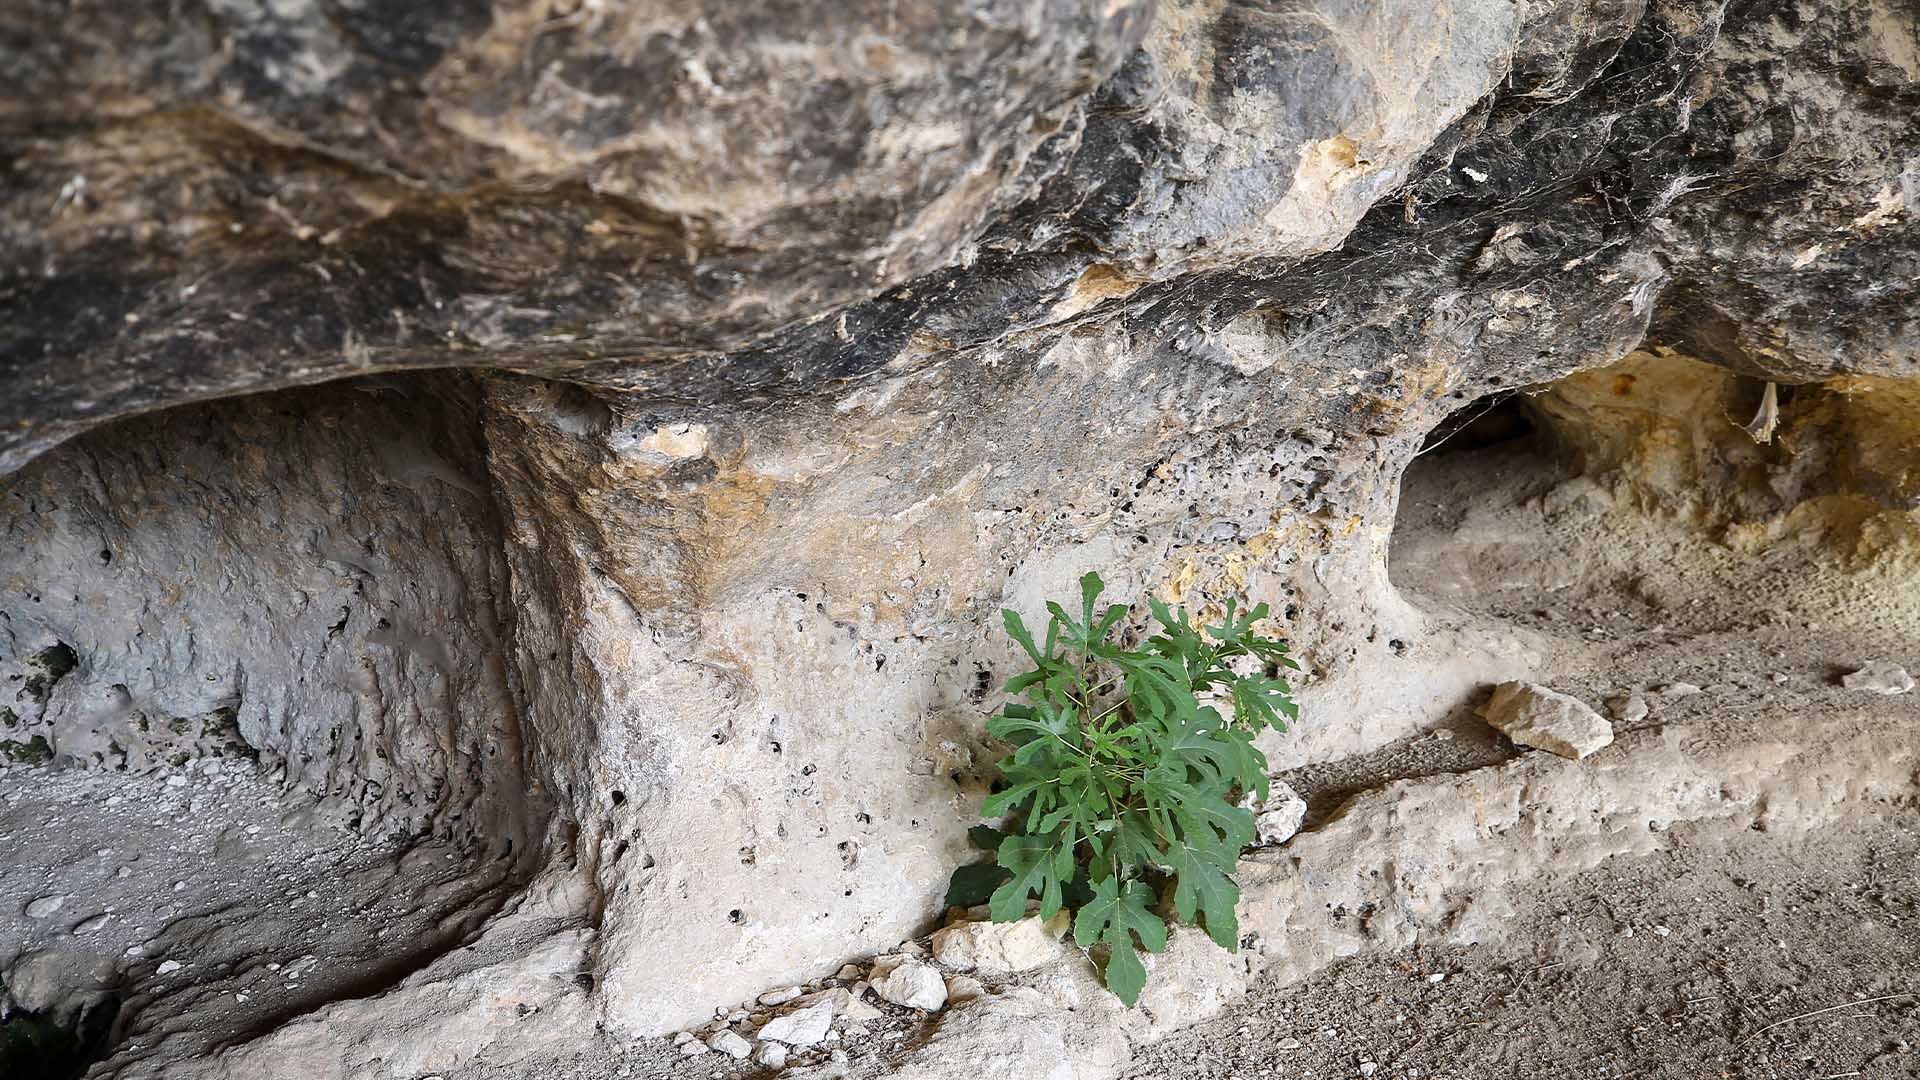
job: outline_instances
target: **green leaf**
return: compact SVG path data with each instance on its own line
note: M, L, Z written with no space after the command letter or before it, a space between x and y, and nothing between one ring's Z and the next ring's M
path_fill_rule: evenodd
M1009 876L1006 870L993 862L988 861L960 866L953 872L946 895L945 904L950 907L970 907L987 902L992 894Z
M1090 571L1079 580L1082 597L1082 615L1081 626L1089 628L1094 625L1094 605L1106 586L1098 574Z
M1231 865L1223 866L1203 850L1176 843L1166 851L1168 870L1175 875L1174 912L1183 923L1194 924L1196 913L1201 916L1208 934L1217 944L1231 952L1237 950L1238 938L1236 907L1240 893L1230 876Z
M1056 869L1055 858L1060 846L1058 838L1042 836L1010 836L1003 841L998 852L998 863L1010 874L1010 879L994 891L990 898L990 915L994 922L1015 921L1025 916L1027 898L1036 894L1040 896L1042 918L1051 918L1062 907L1061 878Z
M1026 628L1018 613L1010 609L1003 609L1003 623L1009 636L1013 638L1036 664L1044 666L1050 657L1041 653L1035 644L1032 635Z
M1019 803L1047 785L1049 780L1036 778L1017 783L1000 792L990 794L984 802L982 808L982 816L990 818L1002 816Z
M1145 984L1147 973L1142 960L1131 945L1112 947L1102 974L1106 987L1130 1009L1136 1004Z
M1146 973L1135 948L1155 953L1164 951L1167 941L1166 925L1147 907L1154 897L1152 891L1139 881L1121 882L1119 878L1110 877L1096 886L1092 899L1079 910L1074 923L1075 941L1086 949L1103 943L1111 949L1104 975L1108 988L1130 1007L1136 1002L1145 982Z
M971 827L967 834L970 843L975 847L984 851L996 851L1004 838L1002 832L986 825L982 824Z
M1291 687L1284 679L1255 675L1233 680L1231 691L1237 721L1257 732L1269 726L1285 732L1286 724L1279 716L1284 715L1291 719L1297 717L1297 708L1290 698Z

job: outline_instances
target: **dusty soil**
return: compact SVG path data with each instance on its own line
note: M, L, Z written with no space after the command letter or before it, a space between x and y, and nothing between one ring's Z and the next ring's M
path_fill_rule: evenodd
M1221 1018L1156 1045L1134 1063L1133 1078L1397 1077L1795 1078L1920 1077L1920 811L1890 807L1840 827L1790 842L1752 830L1675 829L1674 849L1650 857L1617 861L1531 892L1500 947L1431 947L1343 962L1299 987L1261 987Z

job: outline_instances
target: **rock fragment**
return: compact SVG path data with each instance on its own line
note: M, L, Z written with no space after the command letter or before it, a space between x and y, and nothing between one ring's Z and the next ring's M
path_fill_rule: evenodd
M979 971L991 974L1008 974L1033 969L1066 955L1068 947L1060 943L1068 924L1064 911L1054 919L1044 921L1034 914L1013 922L970 921L957 923L935 932L931 939L933 957L939 964L957 971Z
M793 1046L811 1046L824 1041L834 1017L834 1005L831 999L824 999L814 1004L803 1007L774 1018L761 1028L757 1035L763 1040L771 1040Z
M24 913L28 918L39 919L47 918L57 913L64 905L69 897L65 895L47 895L32 900L25 906Z
M711 1050L725 1054L736 1059L745 1060L749 1055L752 1048L750 1043L739 1034L730 1029L724 1029L707 1038L706 1044Z
M1649 705L1644 696L1638 693L1634 693L1610 699L1607 705L1615 721L1624 724L1634 724L1646 719L1650 711Z
M1841 677L1843 688L1869 692L1890 696L1909 692L1916 686L1913 677L1902 667L1886 661L1875 661Z
M1268 798L1254 806L1258 843L1262 846L1271 846L1286 842L1298 832L1308 810L1307 802L1292 788L1283 782L1274 781L1271 786Z
M785 1046L777 1042L762 1042L752 1056L755 1063L772 1070L778 1070L784 1068L787 1062L788 1051Z
M1584 758L1614 741L1612 726L1590 707L1576 698L1533 683L1510 681L1497 686L1490 699L1480 710L1480 715L1492 726L1504 733L1517 744L1545 750L1572 759Z
M946 983L948 1004L955 1004L981 997L986 993L985 985L977 978L967 975L957 975L947 978Z
M936 970L911 957L890 957L876 962L873 973L872 989L883 1000L901 1006L929 1012L940 1010L946 1004L947 994L945 981Z

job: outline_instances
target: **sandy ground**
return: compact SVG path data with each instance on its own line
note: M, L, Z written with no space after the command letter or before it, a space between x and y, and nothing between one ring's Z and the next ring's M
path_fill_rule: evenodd
M1674 826L1664 851L1534 883L1518 895L1503 935L1472 947L1435 944L1347 959L1295 985L1257 984L1222 1015L1136 1053L1132 1080L1260 1078L1727 1077L1806 1080L1920 1075L1920 806L1878 802L1835 827L1796 837L1719 824ZM1392 559L1395 583L1439 623L1529 638L1543 658L1536 679L1616 712L1638 694L1647 712L1619 729L1684 725L1696 740L1760 738L1777 718L1858 714L1920 734L1920 692L1886 698L1840 687L1837 676L1875 659L1920 669L1920 569L1910 544L1869 539L1852 512L1807 516L1767 533L1701 527L1673 513L1649 513L1614 487L1566 478L1528 441L1423 458L1406 480ZM192 963L170 983L142 977L131 1038L217 1044L322 1002L388 983L465 934L499 893L498 873L431 844L408 852L354 839L263 781L233 775L167 788L165 780L60 776L16 768L0 778L0 825L10 841L0 911L58 891L76 896L51 920L0 920L0 955L31 948L83 948L103 957L142 947L134 969L150 973L164 956ZM1285 775L1310 800L1309 830L1355 795L1394 780L1479 769L1521 754L1462 703L1440 728L1357 757ZM715 1054L687 1057L658 1039L620 1046L599 1038L566 1055L508 1068L477 1063L445 1074L446 1080L709 1080L768 1072ZM925 1017L888 1007L884 1018L836 1031L836 1041L805 1056L819 1076L884 1077L912 1053L931 1027ZM296 980L285 974L304 954L325 952L331 963ZM104 926L76 928L112 908Z

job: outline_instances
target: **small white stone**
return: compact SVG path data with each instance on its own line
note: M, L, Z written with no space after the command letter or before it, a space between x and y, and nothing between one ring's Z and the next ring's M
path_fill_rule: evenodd
M165 782L167 787L184 787L188 782L184 775L175 774L167 777Z
M753 1060L758 1064L769 1069L777 1070L785 1067L787 1060L788 1052L785 1046L777 1042L762 1042L753 1055Z
M679 1049L682 1055L690 1057L703 1055L710 1052L707 1045L697 1040L691 1040L680 1045Z
M1427 976L1427 981L1431 984L1436 984L1443 983L1448 976L1444 973L1432 973Z
M24 913L28 918L41 919L50 917L59 911L69 898L65 895L49 895L40 897L31 901L25 906Z
M1611 699L1608 708L1616 721L1625 724L1634 724L1646 719L1650 711L1647 701L1641 694L1636 693L1625 696Z
M673 1042L676 1047L695 1040L696 1036L691 1031L681 1031L676 1033L673 1038Z
M1259 846L1274 846L1285 842L1296 835L1309 809L1306 801L1289 785L1277 781L1272 783L1267 799L1250 807L1254 811Z
M1654 931L1659 937L1666 937L1671 935L1671 929L1665 926L1655 926Z
M834 978L845 981L857 981L865 978L865 970L857 964L846 964L837 972Z
M1889 696L1907 693L1915 687L1915 681L1903 667L1884 661L1874 661L1842 677L1842 684L1846 689L1864 691Z
M1672 699L1697 695L1703 692L1699 686L1682 681L1668 684L1660 688L1659 693L1664 697Z
M948 1003L957 1003L982 997L986 992L984 984L978 979L967 975L955 975L946 980Z
M1276 1047L1281 1050L1293 1050L1298 1049L1303 1045L1299 1039L1291 1037L1280 1040Z
M801 996L802 990L795 985L763 993L756 998L758 1004L766 1006L775 1006L787 1003Z
M827 999L774 1018L761 1028L758 1034L761 1039L785 1043L791 1046L810 1046L823 1041L834 1017L834 1003Z
M737 1059L745 1060L751 1052L751 1045L745 1038L729 1029L720 1031L706 1040L707 1046L711 1049Z
M111 919L111 913L101 913L85 919L72 928L72 932L76 934L84 934L96 931L104 927Z
M1362 1061L1359 1065L1359 1071L1362 1077L1370 1077L1374 1075L1378 1068L1377 1063L1370 1061Z
M925 1011L937 1011L946 1004L947 992L944 979L932 968L914 959L902 957L884 958L875 965L872 989L882 999L894 1004Z
M180 962L169 959L160 963L156 969L156 973L160 975L167 975L179 971L183 966Z
M1052 920L1043 921L1036 914L1004 924L985 921L961 921L935 932L931 939L934 959L943 966L959 971L977 970L990 974L1007 974L1025 971L1048 964L1069 954L1070 948L1060 942L1070 924L1064 910Z

